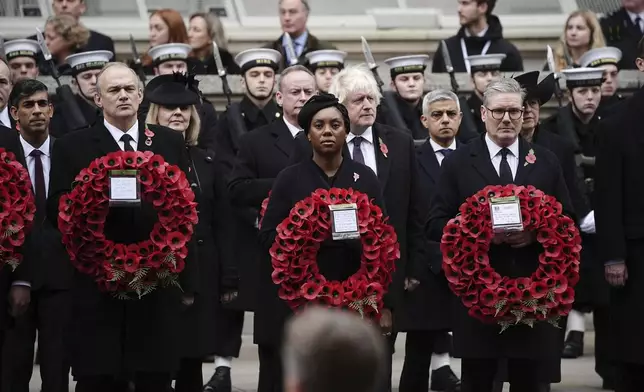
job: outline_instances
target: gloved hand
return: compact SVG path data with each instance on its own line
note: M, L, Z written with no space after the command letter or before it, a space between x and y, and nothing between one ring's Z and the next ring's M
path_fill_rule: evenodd
M587 234L595 234L596 232L595 225L594 210L593 210L585 217L584 217L580 223L580 227L581 231Z

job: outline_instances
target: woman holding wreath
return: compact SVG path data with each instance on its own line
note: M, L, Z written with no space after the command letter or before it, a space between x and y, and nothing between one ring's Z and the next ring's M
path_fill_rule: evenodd
M182 319L184 327L180 370L178 370L175 391L180 392L199 392L203 389L202 368L202 361L204 357L215 354L227 357L238 356L242 340L221 342L221 337L230 335L224 332L229 325L229 314L220 306L220 299L227 302L237 293L237 270L230 264L233 260L231 241L229 237L231 222L229 200L222 170L217 161L204 150L197 148L200 126L199 116L195 106L199 100L198 96L188 88L189 78L180 73L156 77L161 79L154 89L144 93L151 103L145 123L165 126L183 134L190 163L190 168L186 174L196 197L199 221L195 228L200 277L200 292L195 298L193 306L185 309Z
M377 206L384 210L382 191L378 180L373 171L366 166L344 157L343 152L347 135L351 129L347 110L333 95L322 93L312 97L303 107L298 117L298 121L310 143L313 151L311 157L307 157L301 162L285 169L276 178L262 222L259 235L261 244L267 249L273 247L280 230L279 226L288 217L292 208L315 192L340 188L344 190L352 189L366 195ZM347 279L360 269L363 250L359 239L335 240L328 238L321 242L314 259L320 272L327 281L342 281ZM272 310L273 316L270 323L265 320L277 344L280 340L285 321L292 313L288 302L283 299L282 289L271 275L275 273L270 263L266 261L260 264L260 283L259 292L261 300L260 306L269 306ZM262 371L272 371L281 374L281 369L260 369L260 380ZM386 213L382 212L383 220Z

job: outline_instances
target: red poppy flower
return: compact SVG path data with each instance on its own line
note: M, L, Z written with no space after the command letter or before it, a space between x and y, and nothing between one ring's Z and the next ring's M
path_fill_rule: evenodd
M498 301L498 297L495 291L493 290L487 289L483 289L480 294L480 303L484 306L493 307Z
M568 283L567 278L562 275L558 275L560 276L553 277L554 283L554 292L557 294L561 294L567 290L568 288Z
M510 302L519 302L522 296L522 291L517 288L513 287L508 289L507 300Z

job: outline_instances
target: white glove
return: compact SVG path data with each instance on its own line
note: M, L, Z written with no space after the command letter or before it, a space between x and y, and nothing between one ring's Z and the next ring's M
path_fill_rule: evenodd
M589 234L595 234L596 232L595 225L594 210L593 210L585 217L584 217L580 223L580 228L582 232Z

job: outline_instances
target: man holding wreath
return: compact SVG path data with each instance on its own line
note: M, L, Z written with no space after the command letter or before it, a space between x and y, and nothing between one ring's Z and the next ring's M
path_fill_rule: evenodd
M446 222L459 214L461 205L470 197L490 185L502 185L533 186L547 195L555 197L563 206L563 210L569 214L571 203L559 163L550 151L528 142L519 136L521 131L525 92L516 80L505 78L489 84L485 91L481 114L486 127L486 133L462 148L455 151L444 163L427 225L428 235L432 240L441 241ZM463 302L465 298L456 298L453 307L454 320L453 327L455 357L462 357L462 392L492 392L499 359L508 359L508 374L511 388L524 392L538 392L540 387L537 374L541 361L551 360L560 356L561 334L557 328L545 322L535 322L533 326L512 324L506 331L494 323L487 324L471 316ZM486 255L490 265L499 275L511 278L527 277L537 269L539 256L544 251L538 242L536 232L515 227L515 231L503 232L496 230ZM449 256L443 251L444 270ZM521 212L517 212L518 222L522 222ZM499 222L492 216L494 223Z
M97 278L76 271L72 282L72 321L70 331L70 357L73 374L77 381L76 392L111 392L127 390L127 380L134 380L137 391L164 391L169 389L173 373L178 369L180 353L176 346L182 307L192 305L197 288L198 273L193 257L196 252L192 242L188 242L186 267L179 276L181 290L175 287L159 288L141 298L123 300L101 290ZM103 110L104 120L91 128L67 134L56 142L52 156L50 196L48 200L48 217L63 232L63 227L59 222L59 199L69 194L76 176L97 159L115 152L149 152L187 174L189 163L182 134L165 127L145 124L137 120L137 111L142 99L142 93L137 75L123 63L108 63L97 77L95 103ZM110 207L104 226L105 239L130 246L146 239L159 219L157 211L143 199L138 206ZM107 250L91 262L100 266L108 262ZM92 244L82 244L72 258L78 257L82 250ZM88 208L98 209L89 201ZM168 237L160 240L169 242Z

